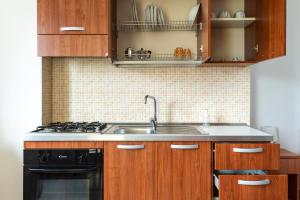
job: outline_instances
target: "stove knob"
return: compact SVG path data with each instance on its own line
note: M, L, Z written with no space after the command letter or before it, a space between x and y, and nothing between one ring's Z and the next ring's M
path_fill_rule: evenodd
M78 158L78 163L84 163L86 159L86 156L83 154L81 154Z
M48 153L44 153L40 155L39 158L39 162L42 163L47 163L49 159L49 154Z

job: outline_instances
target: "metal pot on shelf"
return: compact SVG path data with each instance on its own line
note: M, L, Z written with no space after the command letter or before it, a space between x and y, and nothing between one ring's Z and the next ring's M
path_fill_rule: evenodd
M136 51L137 58L140 60L144 60L152 58L151 57L152 52L149 50L145 50L142 48L138 51Z
M126 47L125 53L125 57L128 59L132 59L134 56L135 52L133 48L129 47L127 49Z

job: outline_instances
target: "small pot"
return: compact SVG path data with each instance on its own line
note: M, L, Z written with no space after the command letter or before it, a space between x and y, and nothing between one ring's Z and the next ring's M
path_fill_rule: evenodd
M134 57L134 53L135 53L134 49L130 47L128 47L125 51L125 56L126 58L131 59Z
M141 50L137 51L136 50L137 58L140 60L144 60L152 58L151 57L152 52L149 50L144 50L142 47Z

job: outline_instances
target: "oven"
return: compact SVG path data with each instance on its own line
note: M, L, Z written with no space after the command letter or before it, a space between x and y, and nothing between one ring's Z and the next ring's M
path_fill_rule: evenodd
M23 169L24 171L23 200L99 200L103 200L103 152L99 149L87 149L75 150L24 150L24 165Z

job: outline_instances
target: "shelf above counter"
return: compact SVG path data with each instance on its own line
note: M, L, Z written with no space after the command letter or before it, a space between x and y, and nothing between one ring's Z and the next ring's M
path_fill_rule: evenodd
M129 65L134 67L138 67L142 65L147 65L160 66L162 65L167 66L167 65L171 66L175 65L180 66L185 66L183 65L190 66L196 66L200 65L204 63L200 56L198 57L194 55L192 55L188 57L177 57L172 54L153 54L149 56L149 54L135 54L130 59L126 54L124 55L119 55L117 59L112 62L115 65L124 65Z
M123 21L118 24L117 27L118 32L150 32L171 31L196 31L198 32L202 30L202 23L197 23L199 24L194 23L191 21L168 21L167 23L161 24L145 21Z
M243 28L248 26L257 20L255 19L257 18L212 18L211 20L213 29L214 28Z
M159 66L163 65L164 66L171 66L175 65L180 66L197 66L203 64L203 61L201 60L183 60L181 61L177 60L161 61L157 60L141 61L128 61L122 60L124 61L117 60L112 62L114 63L113 64L118 66L119 68L122 64L124 66L128 66L129 65L133 67L140 67L146 65Z

